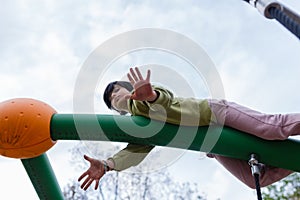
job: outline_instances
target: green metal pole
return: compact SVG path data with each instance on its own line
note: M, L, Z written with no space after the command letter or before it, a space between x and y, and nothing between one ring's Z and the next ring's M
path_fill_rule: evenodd
M21 159L22 163L25 168L27 173L30 178L33 185L38 195L41 200L63 200L64 198L51 166L47 156L45 153L37 157L28 159Z
M126 116L104 115L82 114L56 114L52 116L51 125L51 138L54 140L88 140L107 141L126 142L138 144L165 146L180 148L198 151L204 151L201 149L205 136L207 135L208 127L198 127L196 134L191 143L187 146L188 142L185 138L193 137L192 133L196 127L181 127L170 124L163 124L157 121L152 121L149 128L150 120L139 116ZM298 155L300 151L300 142L296 140L290 139L282 141L268 141L228 127L210 127L209 136L218 138L217 142L209 151L212 153L249 161L251 154L256 154L260 162L273 166L292 170L300 172L300 156ZM179 131L185 136L174 142L174 139ZM155 129L159 129L158 133L152 134ZM143 137L148 134L152 136L148 137ZM139 134L144 136L138 137Z

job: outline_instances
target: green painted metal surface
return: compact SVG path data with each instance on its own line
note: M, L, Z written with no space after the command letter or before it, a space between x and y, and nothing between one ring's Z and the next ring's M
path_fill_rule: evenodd
M300 157L297 152L300 152L300 141L291 139L283 141L270 141L264 140L228 127L210 127L207 133L208 127L197 127L197 131L194 136L195 127L185 127L162 123L157 121L151 121L148 119L138 116L95 115L93 114L56 114L52 116L51 125L51 138L54 140L89 140L106 141L127 142L139 144L147 144L161 146L166 146L191 150L208 152L239 159L245 160L249 160L251 154L253 153L257 155L260 162L270 165L296 171L300 171ZM212 140L218 138L212 149L208 149L203 148L203 142L207 135ZM181 136L178 138L178 133Z
M51 166L49 162L48 158L46 154L43 154L39 156L34 158L27 159L23 159L21 160L24 167L38 195L41 200L63 200L64 198Z

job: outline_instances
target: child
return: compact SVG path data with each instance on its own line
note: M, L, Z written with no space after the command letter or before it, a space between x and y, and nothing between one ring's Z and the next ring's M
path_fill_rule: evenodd
M300 135L300 114L276 115L268 115L257 112L241 106L237 104L223 100L206 99L202 100L197 100L193 98L182 98L174 97L172 93L164 88L152 86L150 82L150 77L151 73L149 69L145 80L138 68L131 69L127 76L130 82L112 82L106 88L103 97L108 108L116 110L121 114L129 113L133 115L139 115L150 118L149 113L151 109L151 119L162 120L176 125L197 126L203 126L217 123L237 129L267 140L286 140L290 135ZM129 144L127 147L116 154L111 158L102 161L85 156L83 157L90 162L90 168L79 177L78 182L86 177L81 186L85 191L95 180L95 190L98 187L100 178L108 171L113 170L121 171L138 164L142 161L153 148L153 146ZM213 155L209 154L208 156L214 158L219 162L236 177L251 188L255 188L255 184L251 172L250 167L246 161L226 157L218 155ZM267 186L285 177L294 171L268 166L261 165L262 169L260 180L261 186ZM196 120L183 120L181 119L198 119ZM165 111L161 112L163 106Z

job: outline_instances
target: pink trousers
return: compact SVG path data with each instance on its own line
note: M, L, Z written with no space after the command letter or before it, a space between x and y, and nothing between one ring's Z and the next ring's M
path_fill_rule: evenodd
M225 100L216 100L209 100L209 104L212 111L215 116L218 123L223 123L225 125L267 140L284 140L293 135L300 135L300 114L288 114L284 115L278 114L264 114ZM217 155L212 156L218 161L237 178L251 188L255 188L254 178L252 176L250 167L246 161L226 157ZM289 170L269 166L265 166L264 172L261 174L260 183L262 187L269 185L285 177L294 172Z

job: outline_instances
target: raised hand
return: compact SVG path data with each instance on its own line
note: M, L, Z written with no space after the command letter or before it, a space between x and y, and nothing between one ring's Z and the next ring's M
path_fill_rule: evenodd
M150 80L151 71L149 70L148 69L146 79L144 79L139 69L136 66L135 70L132 68L130 68L130 72L127 75L128 78L135 90L134 92L129 98L136 100L143 101L154 101L157 97L157 95L152 88L150 81Z
M90 185L95 181L96 182L95 186L95 190L97 189L99 185L99 181L101 177L105 174L104 164L100 161L89 157L85 155L84 154L84 159L90 162L90 168L85 172L78 178L78 181L80 181L85 177L86 177L84 181L81 186L82 189L87 190Z

